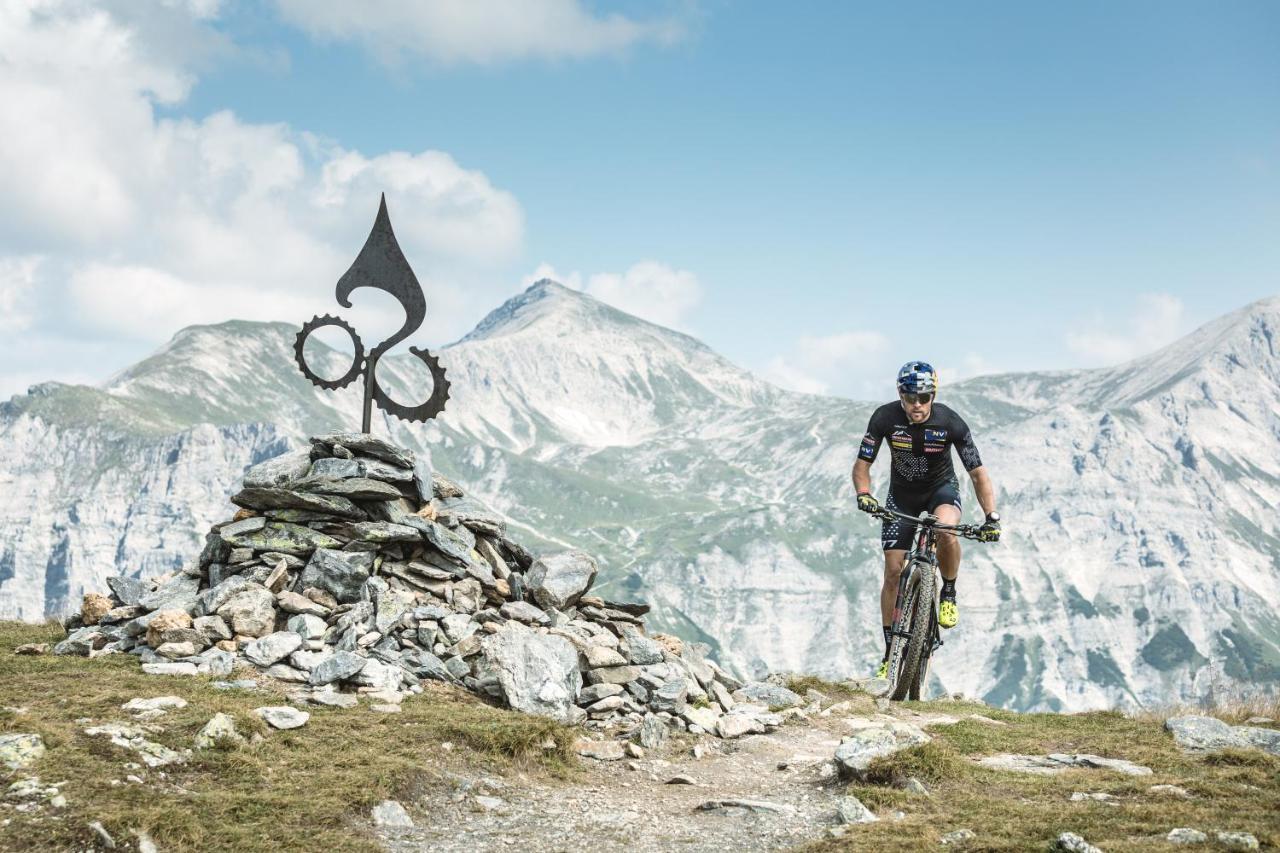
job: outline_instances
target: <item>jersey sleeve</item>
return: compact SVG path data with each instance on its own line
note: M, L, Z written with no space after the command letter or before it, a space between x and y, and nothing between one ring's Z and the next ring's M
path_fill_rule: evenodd
M956 423L953 432L953 441L965 470L970 471L982 466L982 461L971 431L966 422L957 415L955 419Z
M879 417L879 409L872 414L858 452L858 458L871 463L876 459L885 431L883 419Z

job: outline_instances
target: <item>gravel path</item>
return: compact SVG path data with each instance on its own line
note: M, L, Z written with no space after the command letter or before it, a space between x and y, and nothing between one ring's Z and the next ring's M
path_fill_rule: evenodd
M836 822L836 800L843 788L836 783L831 760L843 727L841 718L813 718L766 735L753 735L734 741L702 740L706 754L697 759L688 746L668 748L638 760L602 761L582 759L583 770L574 781L454 777L452 784L441 786L410 807L420 824L412 830L376 830L388 850L397 853L424 851L567 851L615 849L638 851L674 851L777 850L820 837ZM757 805L700 808L710 801L747 800ZM677 775L687 776L695 784L667 784Z

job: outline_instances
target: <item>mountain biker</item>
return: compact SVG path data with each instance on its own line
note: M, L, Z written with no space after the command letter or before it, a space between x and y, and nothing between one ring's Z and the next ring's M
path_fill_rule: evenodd
M883 507L916 516L927 510L945 524L958 524L961 517L961 497L949 450L954 445L971 479L978 501L986 515L978 534L981 541L998 542L1001 532L993 484L983 465L967 423L949 407L935 401L938 385L936 370L927 362L913 361L902 366L897 375L898 401L882 405L872 414L851 473L860 511L875 513L882 507L871 493L870 469L883 439L889 440L892 465L890 487ZM897 521L883 521L881 537L885 560L880 601L885 652L875 676L886 677L892 636L892 618L900 576L916 527ZM940 627L953 628L959 620L955 586L961 555L960 543L952 533L939 531L937 554L943 582L938 620Z

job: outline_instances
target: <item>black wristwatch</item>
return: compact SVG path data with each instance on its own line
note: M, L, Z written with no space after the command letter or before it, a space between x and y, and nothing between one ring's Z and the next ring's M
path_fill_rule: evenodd
M1001 518L999 512L992 512L986 514L986 522L999 524Z

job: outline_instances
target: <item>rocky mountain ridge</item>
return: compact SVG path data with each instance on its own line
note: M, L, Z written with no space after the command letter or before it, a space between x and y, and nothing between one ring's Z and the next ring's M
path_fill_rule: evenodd
M713 658L742 676L782 669L838 676L868 671L878 654L874 607L880 567L874 526L852 511L848 469L873 404L784 392L740 370L688 337L638 320L553 283L541 282L494 312L469 335L442 352L456 394L444 416L421 430L383 422L374 431L417 451L508 520L533 546L582 548L600 557L602 595L650 601L654 626L709 645ZM1274 689L1280 678L1280 624L1267 602L1280 570L1277 522L1268 508L1280 503L1280 432L1275 333L1280 327L1280 299L1242 308L1143 360L1103 370L983 377L943 389L945 400L969 420L999 490L1007 540L993 548L969 548L961 581L962 621L936 659L933 689L977 694L1007 707L1068 709L1194 700L1212 692ZM47 385L0 405L0 440L9 451L0 467L0 615L34 619L64 611L111 572L156 574L182 567L247 467L318 432L359 421L356 394L316 390L293 368L289 325L236 323L183 330L166 348L97 389ZM404 359L386 359L379 376L408 402L421 382ZM341 353L317 355L342 372Z

